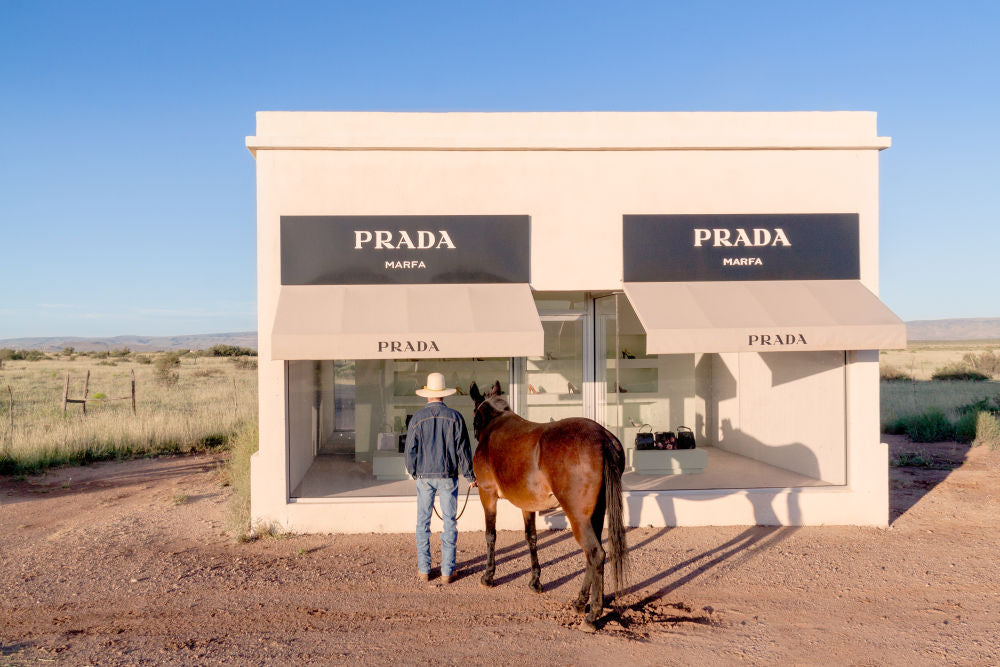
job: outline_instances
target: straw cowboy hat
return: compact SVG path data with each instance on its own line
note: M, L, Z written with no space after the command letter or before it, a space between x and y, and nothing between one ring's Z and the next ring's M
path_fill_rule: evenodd
M445 376L441 373L434 372L429 374L428 373L426 385L422 388L415 391L418 396L429 398L434 398L450 396L456 393L456 388L447 388L445 385Z

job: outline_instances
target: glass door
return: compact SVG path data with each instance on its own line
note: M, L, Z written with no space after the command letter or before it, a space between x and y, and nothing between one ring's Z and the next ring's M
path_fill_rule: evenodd
M529 357L522 360L518 396L519 414L533 422L545 422L584 415L584 348L586 340L585 313L540 315L544 336L544 354L540 357Z

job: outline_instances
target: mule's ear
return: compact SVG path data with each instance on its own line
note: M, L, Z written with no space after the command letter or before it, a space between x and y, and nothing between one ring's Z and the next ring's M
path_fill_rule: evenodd
M491 390L491 396L499 396L503 394L501 386L499 381L497 380Z
M472 399L477 406L484 400L484 396L481 394L476 382L472 382L469 388L469 394Z

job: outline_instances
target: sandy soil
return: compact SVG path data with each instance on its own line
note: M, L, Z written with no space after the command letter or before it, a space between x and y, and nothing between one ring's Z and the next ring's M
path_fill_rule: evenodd
M227 490L220 485L218 456L178 457L62 469L36 478L0 480L0 665L54 660L70 664L213 663L507 663L529 658L547 663L647 664L732 663L1000 663L1000 453L949 444L915 446L896 438L893 451L921 449L934 457L933 467L892 469L892 526L886 530L846 527L796 528L754 527L631 529L633 585L607 613L597 634L584 634L567 603L580 585L583 560L569 532L542 532L539 537L544 594L528 592L528 566L521 534L510 532L498 536L498 587L488 590L477 586L483 563L481 534L463 534L459 539L461 578L450 586L417 582L412 535L306 535L236 544L224 531Z

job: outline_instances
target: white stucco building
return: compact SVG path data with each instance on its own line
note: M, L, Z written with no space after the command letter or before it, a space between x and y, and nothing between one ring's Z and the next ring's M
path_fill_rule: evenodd
M414 483L406 479L396 442L421 400L412 393L431 370L445 373L450 386L501 382L517 412L534 421L586 415L609 427L630 451L624 486L629 525L888 524L888 455L879 438L878 349L905 346L905 326L878 299L878 154L891 143L877 134L875 113L346 113L262 112L247 144L257 163L260 451L252 459L251 516L299 531L413 531L416 501ZM683 425L695 431L696 450L634 452L637 430L676 431ZM500 528L522 528L521 512L501 502ZM459 523L460 530L482 529L482 513L473 505ZM472 400L459 394L447 401L471 421ZM541 518L551 526L564 525L557 511Z

